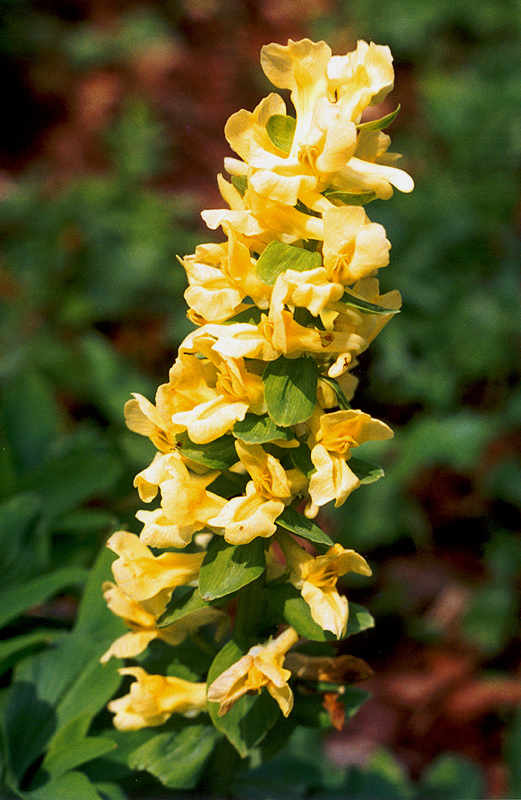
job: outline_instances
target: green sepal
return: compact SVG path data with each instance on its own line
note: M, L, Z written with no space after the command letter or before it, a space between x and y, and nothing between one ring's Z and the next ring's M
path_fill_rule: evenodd
M312 270L321 266L322 262L321 255L317 252L313 252L304 248L272 240L264 250L257 261L256 268L256 275L263 283L273 286L278 276L289 269L301 272Z
M287 427L305 421L310 418L315 408L317 399L318 365L312 357L307 356L291 359L281 357L268 363L263 373L264 393L269 415L276 424Z
M203 444L192 443L186 431L176 435L176 447L180 453L186 457L211 469L217 469L222 470L227 469L237 462L239 459L236 452L234 438L229 435L225 435L211 442Z
M223 538L216 536L210 543L201 567L199 579L199 592L204 601L211 601L232 594L259 577L266 570L265 544L264 540L258 537L248 544L238 545L228 544Z
M234 316L229 318L221 323L228 325L242 323L256 325L260 324L262 311L255 304L244 309Z
M296 125L296 119L288 115L276 114L268 118L266 125L266 130L269 138L272 143L281 150L287 154L291 151Z
M360 123L356 126L358 130L364 130L368 131L375 130L382 130L386 128L398 115L402 106L399 104L397 108L392 112L379 119L373 120L368 121L363 123Z
M341 192L333 189L331 190L326 190L322 193L329 200L334 203L338 203L343 205L362 206L378 198L375 192L357 193L351 193Z
M349 292L345 292L338 302L344 303L346 305L368 314L383 315L396 314L400 312L400 309L390 309L369 302L355 296Z
M330 547L334 545L333 541L323 530L310 520L298 512L291 506L287 506L277 520L277 524L281 527L286 529L297 535L314 543Z
M280 714L279 706L266 689L262 689L260 694L242 696L224 716L218 717L219 703L208 702L209 712L215 727L223 733L243 758L263 739L276 722ZM208 686L226 670L241 659L247 652L247 648L241 648L234 640L230 640L217 655L212 664L209 671L207 681Z
M203 599L196 588L192 588L180 596L175 592L162 615L158 618L157 625L159 628L168 626L178 621L188 615L192 613L208 606L208 602Z
M235 189L244 197L248 184L246 175L240 175L238 176L231 176L231 182Z
M277 426L268 415L258 415L251 413L247 413L244 420L236 422L232 431L233 435L248 444L261 444L279 440L290 441L295 438L293 431L289 428Z
M347 463L349 467L359 480L361 484L370 484L375 482L384 476L384 470L380 467L355 457L351 457Z
M338 405L341 410L351 410L351 405L337 381L334 379L324 375L321 375L321 380L325 382L332 387L336 394L337 395Z

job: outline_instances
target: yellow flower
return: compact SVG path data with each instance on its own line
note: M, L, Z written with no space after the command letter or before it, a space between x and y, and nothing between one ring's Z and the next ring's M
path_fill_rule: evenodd
M335 499L336 508L343 504L351 492L360 485L359 479L348 466L344 457L334 452L330 453L322 444L316 444L311 451L311 458L316 470L311 476L309 484L309 494L312 500L313 514L310 507L306 512L306 516L315 516L319 507Z
M227 502L218 515L208 520L209 525L224 528L224 539L231 544L245 544L260 536L266 538L272 535L276 529L275 521L284 509L286 504L291 501L295 491L299 491L307 480L297 469L285 471L278 459L265 451L260 445L250 444L237 440L235 447L242 463L252 478L246 487L246 495L233 498Z
M113 534L106 545L120 557L112 563L112 570L118 587L134 600L139 601L151 598L164 590L171 590L180 585L196 585L204 553L181 554L177 553L165 553L156 557L144 543L134 534L122 530Z
M363 575L372 575L371 570L365 559L353 550L344 549L339 543L331 547L324 555L313 557L296 543L293 538L281 531L276 538L282 548L290 570L290 581L299 590L310 609L313 620L325 630L331 631L340 639L345 635L348 621L348 603L346 598L338 593L336 585L339 577L349 572L356 572Z
M246 655L215 679L208 689L208 701L220 703L219 716L223 716L239 698L249 693L259 693L264 686L280 706L283 714L288 717L293 705L293 695L288 683L291 673L282 666L287 652L298 640L298 635L294 629L288 627L281 635L264 645L257 645L251 648Z
M390 165L395 159L385 153L389 142L376 135L367 137L381 143L377 146L366 147L367 131L356 127L362 112L367 106L381 101L393 86L392 58L388 48L359 41L356 51L343 57L332 57L330 48L323 42L314 43L306 39L296 42L290 40L286 46L272 44L262 49L261 62L265 73L276 87L291 90L291 99L296 111L296 126L289 154L280 150L271 142L264 129L271 114L285 114L283 100L272 94L251 113L243 110L232 115L224 131L231 146L250 168L247 172L249 189L264 197L290 207L300 200L310 207L320 200L320 193L327 187L350 193L374 192L380 197L390 197L393 185L406 193L414 188L412 179L404 172ZM245 174L236 161L228 159L225 163L231 174ZM260 223L267 228L271 227L265 219ZM252 207L254 218L261 219Z
M145 650L148 644L154 639L160 639L171 645L177 645L183 642L190 633L202 626L223 619L223 612L215 608L205 607L186 616L166 627L157 628L157 620L165 610L172 591L164 591L153 597L141 602L132 599L116 585L106 581L102 586L105 599L110 610L122 619L131 630L114 641L109 649L100 659L103 664L113 656L120 658L133 658Z
M206 708L206 683L195 683L174 677L148 674L140 667L129 667L118 670L121 675L131 675L137 679L130 687L129 694L112 701L108 705L108 709L115 714L113 722L117 729L126 731L161 725L166 722L173 713L178 713L191 718Z
M315 412L310 423L312 433L311 440L311 458L316 470L310 478L309 493L314 506L320 506L334 499L336 507L344 503L351 491L359 486L359 481L346 462L350 455L350 449L370 440L382 440L392 438L393 432L386 424L359 410L350 409L327 413Z
M390 244L385 236L385 229L377 223L371 223L362 207L355 206L331 207L323 212L324 232L324 243L323 248L324 264L329 280L337 281L342 284L351 284L376 269L386 266L389 262L389 252Z
M206 489L219 473L215 471L202 475L191 474L178 454L174 453L156 457L150 466L137 475L134 483L143 502L152 502L160 488L161 494L161 508L151 512L141 511L135 516L146 524L141 534L141 542L154 547L183 547L190 542L194 533L203 529L210 518L216 514L226 503L224 499Z
M349 409L316 415L311 422L316 441L321 443L328 451L344 455L348 453L350 448L358 446L367 441L377 441L393 438L393 431L384 423L359 410Z

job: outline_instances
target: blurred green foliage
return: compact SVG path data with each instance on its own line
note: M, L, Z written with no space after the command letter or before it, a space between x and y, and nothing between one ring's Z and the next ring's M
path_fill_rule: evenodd
M157 188L176 155L155 107L131 88L102 134L105 169L85 171L72 180L54 182L43 160L33 161L4 189L0 212L0 565L8 588L0 590L0 642L2 772L7 796L40 800L111 798L152 794L158 785L142 773L134 790L127 762L180 789L217 793L229 753L213 740L202 742L201 756L179 773L162 754L163 738L115 733L101 709L120 681L111 665L102 672L97 662L120 621L104 612L98 588L111 559L103 554L94 570L74 629L54 611L26 614L57 595L76 598L105 536L118 525L132 526L136 504L131 480L153 455L148 442L125 431L122 406L133 391L152 398L188 328L182 295L186 280L175 255L191 252L199 241L191 198ZM390 45L397 70L395 100L403 109L389 131L416 183L415 193L367 207L371 220L383 223L393 247L391 265L380 274L384 289L400 288L404 310L377 339L360 369L359 405L394 424L395 442L364 448L369 459L386 465L386 478L353 494L335 521L346 528L346 544L378 559L379 549L412 540L420 547L431 548L445 522L434 519L413 482L430 470L451 470L467 477L484 502L476 512L456 520L464 532L455 538L483 556L484 579L477 581L463 622L464 636L492 660L515 641L519 611L521 462L516 436L521 428L519 262L521 135L521 7L517 0L430 0L344 0L314 23L310 36L325 38L338 53L355 37ZM236 798L473 798L483 796L483 779L477 766L452 754L440 754L415 785L391 754L378 750L364 769L331 767L310 730L299 725L283 751L267 764L245 763L229 789ZM2 0L0 55L7 66L45 62L52 56L73 75L123 67L149 44L180 42L182 3L121 12L117 26L102 29L71 5L69 18L30 0ZM517 715L505 750L514 798L521 786L521 718ZM21 131L8 114L2 123L11 141ZM125 346L125 336L137 330L139 345ZM207 783L197 782L209 758ZM227 21L231 11L224 3L220 12ZM395 602L391 613L406 616Z

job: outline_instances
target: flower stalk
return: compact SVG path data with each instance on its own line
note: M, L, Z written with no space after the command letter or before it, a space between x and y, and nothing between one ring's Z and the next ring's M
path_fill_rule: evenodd
M387 47L359 42L354 52L334 57L327 43L305 40L262 48L261 67L277 89L289 90L295 116L289 114L282 96L272 93L252 111L237 111L226 124L225 135L237 157L224 160L230 179L217 178L226 208L202 212L209 229L222 231L221 241L202 245L182 260L190 284L185 295L194 329L183 341L167 382L158 388L154 404L137 393L124 407L128 428L151 439L158 451L152 463L134 481L142 501L155 506L136 515L143 526L140 536L118 531L107 544L119 556L113 565L115 582L104 586L108 606L131 628L103 656L144 659L158 638L170 648L171 658L164 656L163 675L150 675L139 665L121 671L136 678L129 695L111 702L117 727L131 729L160 725L172 715L209 711L214 723L244 755L252 743L240 740L236 720L251 710L251 703L268 693L286 718L299 700L298 681L307 655L298 652L305 638L321 642L323 664L332 665L337 655L328 641L346 636L350 605L338 586L342 576L351 571L368 576L372 571L363 556L333 540L313 521L325 504L342 505L353 491L382 474L352 454L363 442L389 439L393 434L387 425L350 404L358 384L352 373L358 357L400 308L399 292L380 294L377 271L388 265L390 244L381 225L371 221L364 208L374 198L389 199L394 188L407 193L414 187L410 176L396 166L398 155L388 152L390 137L382 131L396 115L366 122L362 112L382 101L393 86L392 57ZM178 646L186 647L192 632L219 645L223 618L230 621L231 638L211 663L192 665L193 682L179 676ZM257 722L259 742L276 721L271 712Z

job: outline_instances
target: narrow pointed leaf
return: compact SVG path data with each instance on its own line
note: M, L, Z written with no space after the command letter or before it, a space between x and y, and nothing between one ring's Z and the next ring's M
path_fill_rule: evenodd
M383 315L396 314L400 312L400 309L389 309L376 304L371 303L355 296L348 292L345 292L338 302L343 303L348 306L356 309L368 314Z
M318 367L316 362L312 357L304 356L291 360L281 356L276 360L268 363L264 371L263 378L265 397L269 415L276 424L287 427L307 420L312 414L316 406L317 398Z
M382 130L386 128L398 115L402 106L399 104L397 108L392 112L379 119L367 121L368 122L361 123L356 126L359 130Z
M362 206L378 198L375 192L370 192L357 194L353 193L349 193L332 190L333 191L325 191L324 194L331 202L345 205Z
M295 534L312 542L330 547L334 545L333 540L320 528L310 520L298 512L292 506L287 506L277 520L278 525Z

